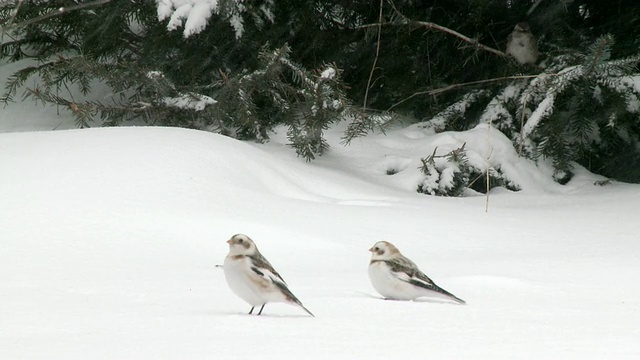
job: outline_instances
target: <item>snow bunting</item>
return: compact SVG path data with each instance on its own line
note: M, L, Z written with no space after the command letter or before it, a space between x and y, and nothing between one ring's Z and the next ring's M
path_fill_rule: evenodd
M417 298L425 296L435 296L455 301L461 304L466 304L464 301L438 286L418 268L418 266L409 259L401 254L399 250L392 244L385 241L381 241L376 243L373 247L369 249L372 255L368 270L369 277L374 288L383 296L388 299L401 300L414 300Z
M507 43L506 53L511 56L521 65L530 65L535 64L540 54L539 53L535 36L531 33L529 25L525 22L521 22L516 25L510 35L508 36Z
M256 306L261 306L257 315L261 315L266 303L271 302L283 302L299 306L306 311L309 315L314 316L288 288L284 280L266 259L258 250L254 242L247 236L243 234L236 234L227 241L230 250L224 261L223 268L228 285L234 293L252 306L249 314L251 314Z

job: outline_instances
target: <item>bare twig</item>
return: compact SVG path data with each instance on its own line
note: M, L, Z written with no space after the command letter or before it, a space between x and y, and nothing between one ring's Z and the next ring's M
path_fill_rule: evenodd
M53 17L62 15L62 14L73 11L93 7L99 6L114 1L112 0L96 0L94 1L81 3L73 6L61 7L56 10L40 16L32 18L28 20L18 23L13 23L6 25L8 26L1 27L3 32L7 29L23 27L46 20ZM19 5L23 3L20 1Z
M556 76L559 74L540 74L536 75L523 75L509 76L475 81L455 84L450 85L440 88L417 92L399 101L386 110L389 111L403 103L417 96L424 95L430 95L428 96L437 95L449 91L463 87L488 83L510 80L525 79L529 79L538 77L551 76Z
M488 213L489 203L490 193L489 195L490 189L490 164L489 160L492 152L491 145L491 135L492 121L492 117L489 118L489 123L487 137L488 140L486 164L486 199L485 212Z
M475 39L473 39L454 30L449 28L432 22L424 21L418 21L412 20L403 15L395 6L392 1L390 3L393 9L403 20L402 22L382 22L382 16L377 24L367 24L356 27L356 29L362 29L376 26L380 27L383 25L419 25L431 29L444 32L450 35L452 35L472 45L476 48L504 57L508 55L497 49L482 44Z
M366 112L368 97L369 92L374 72L376 68L377 63L379 56L381 37L381 30L382 24L383 6L384 0L380 0L379 13L378 28L377 39L376 52L375 56L369 76L366 88L365 93L363 104L363 112Z
M377 23L371 24L367 24L356 27L356 29L363 29L373 27L379 27L392 25L396 26L401 25L408 26L417 25L449 34L458 38L470 44L474 47L482 50L487 51L502 57L507 57L506 53L491 47L481 44L478 40L470 38L454 30L432 22L418 21L410 20L396 10L405 21L399 22L382 22L381 20Z
M450 34L470 44L479 49L493 53L502 57L508 57L505 53L501 51L482 44L478 42L478 40L470 38L456 31L440 25L430 22L417 21L413 21L412 23L426 27L432 29Z

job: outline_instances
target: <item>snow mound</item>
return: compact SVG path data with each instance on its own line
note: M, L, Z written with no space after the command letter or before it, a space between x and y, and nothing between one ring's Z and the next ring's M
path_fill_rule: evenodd
M364 358L488 358L636 358L640 353L636 328L640 320L637 209L640 197L637 186L616 184L598 188L586 183L569 187L577 192L524 191L492 193L489 213L485 213L485 197L435 198L403 189L418 156L465 141L478 150L484 146L472 132L423 136L416 128L358 140L348 150L336 145L316 162L306 164L281 143L251 144L200 131L163 128L103 128L83 130L0 134L0 359L109 359ZM219 267L228 251L226 240L235 233L248 233L316 319L286 304L268 304L260 317L246 315L250 307L230 292ZM393 242L439 285L466 300L467 306L428 302L382 301L367 279L368 248L379 239ZM513 159L513 152L492 137L493 153ZM389 167L398 172L387 176Z
M525 194L558 194L583 191L593 189L595 181L604 180L602 176L592 174L579 165L575 163L575 176L569 184L561 185L554 181L553 176L554 171L551 162L541 158L537 163L519 156L512 143L503 133L487 124L480 124L473 129L465 131L436 133L420 124L415 124L404 128L390 130L383 134L372 134L364 138L355 139L347 148L339 143L342 129L338 127L331 129L327 135L331 147L329 152L315 161L319 164L366 179L384 186L398 189L405 193L416 193L419 184L423 182L425 176L419 169L423 164L421 160L433 154L443 156L454 150L464 147L470 165L477 169L485 169L488 165L495 169L499 169L505 178L513 182ZM286 129L279 129L278 133L272 140L286 145L287 141L282 135L286 133ZM465 195L483 195L468 191ZM501 188L494 188L492 192L502 192ZM266 144L267 149L273 150L273 145ZM438 158L437 161L446 162L446 158Z

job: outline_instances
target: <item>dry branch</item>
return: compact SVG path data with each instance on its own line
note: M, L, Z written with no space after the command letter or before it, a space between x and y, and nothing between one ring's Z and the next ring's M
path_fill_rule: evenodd
M365 92L363 104L363 112L366 112L369 91L371 86L371 83L373 76L377 63L379 57L381 37L381 25L378 26L377 41L376 52L375 56L369 76ZM379 17L378 23L381 24L382 20L384 0L380 0Z
M475 81L455 84L450 85L440 88L417 92L399 101L386 110L391 111L392 109L409 100L417 96L424 95L432 96L459 88L469 86L502 81L508 80L527 79L549 76L556 76L559 74L540 74L536 75L523 75L509 76Z

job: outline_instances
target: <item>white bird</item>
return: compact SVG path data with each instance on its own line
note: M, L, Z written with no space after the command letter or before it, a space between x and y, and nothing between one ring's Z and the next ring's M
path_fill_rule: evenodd
M288 288L285 282L263 255L259 252L254 242L247 236L243 234L236 234L227 241L230 250L224 261L223 268L228 285L234 293L252 306L249 314L251 314L256 306L261 306L257 315L261 315L266 303L273 302L283 302L298 306L305 310L309 315L314 316Z
M529 25L525 22L519 22L514 28L511 34L508 36L507 41L506 53L511 56L521 65L531 65L535 64L539 57L539 53L535 36L531 33Z
M438 286L426 275L420 270L416 264L406 257L402 255L398 249L392 244L386 241L380 241L368 250L373 253L368 270L369 277L374 288L384 297L388 299L399 300L413 300L424 296L439 297L454 301L461 304L465 304L466 302Z

